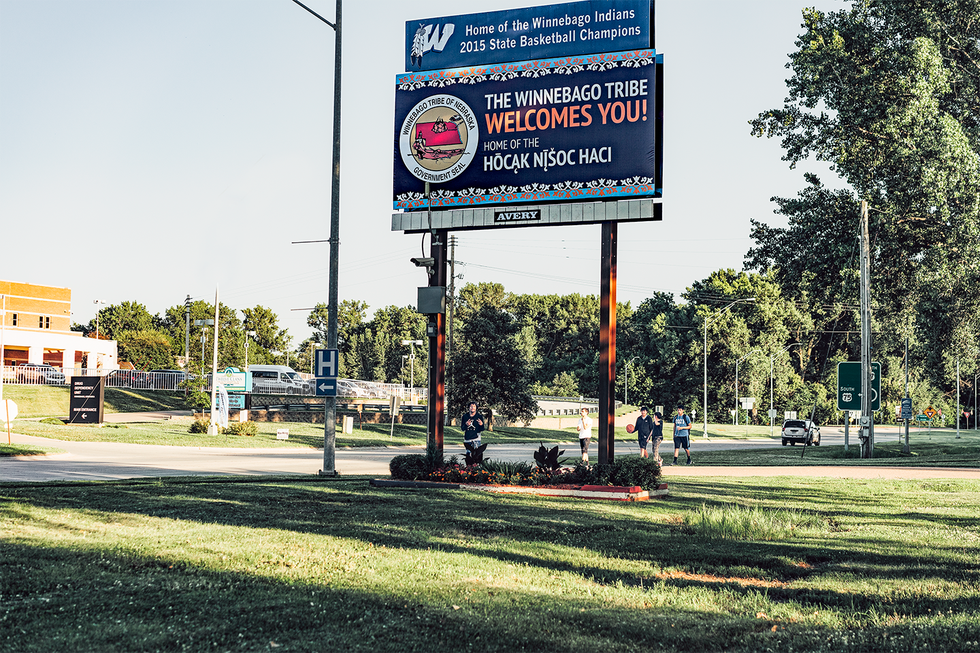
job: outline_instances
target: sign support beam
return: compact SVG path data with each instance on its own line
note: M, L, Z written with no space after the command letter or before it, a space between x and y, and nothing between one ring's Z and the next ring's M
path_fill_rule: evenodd
M615 429L616 334L616 310L617 306L616 291L618 239L618 222L603 222L601 234L601 257L600 340L599 401L598 418L599 452L598 463L603 464L612 463L614 459Z
M434 332L427 327L429 339L428 423L427 432L427 450L441 456L444 446L446 323L446 317L444 313L429 314L430 325L434 325ZM448 230L433 230L431 234L430 254L434 261L429 277L429 286L446 286L447 274L447 250Z

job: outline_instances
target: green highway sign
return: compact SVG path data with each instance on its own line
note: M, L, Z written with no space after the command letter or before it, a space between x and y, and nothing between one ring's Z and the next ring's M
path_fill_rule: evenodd
M862 390L861 367L861 362L840 362L838 366L838 381L837 404L838 409L844 411L860 411ZM880 363L871 362L872 386L871 407L873 411L880 410L880 390L881 368Z

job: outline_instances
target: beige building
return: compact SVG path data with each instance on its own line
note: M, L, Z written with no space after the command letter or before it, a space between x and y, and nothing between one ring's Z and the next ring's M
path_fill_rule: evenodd
M5 367L30 363L46 363L64 370L67 375L87 369L94 373L98 370L110 370L118 368L116 341L82 337L82 333L71 331L71 289L5 281L0 281L0 309L2 313L2 362Z

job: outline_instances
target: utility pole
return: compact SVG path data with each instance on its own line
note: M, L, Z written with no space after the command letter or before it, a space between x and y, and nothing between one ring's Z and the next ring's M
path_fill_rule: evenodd
M450 256L449 267L450 265L448 296L447 301L447 338L446 353L447 365L451 365L453 348L454 326L453 319L454 315L455 293L455 248L458 243L458 237L450 234L448 243L450 251ZM447 375L445 384L446 404L450 406L450 388L451 384L449 375ZM450 418L449 411L445 411L444 424L449 425Z
M336 0L335 19L332 23L298 0L292 1L335 30L335 57L333 111L333 138L330 226L329 242L330 246L328 304L327 349L338 349L338 328L339 294L338 288L339 260L341 141L342 41L342 0ZM335 462L336 418L336 396L326 396L324 404L324 440L323 467L317 475L333 477L338 475Z
M909 337L906 335L905 344L905 390L904 397L909 399ZM903 453L910 454L910 443L909 439L910 423L911 419L905 419L905 440L903 449Z
M871 331L870 288L870 251L867 201L861 201L860 237L860 303L862 336L861 345L861 368L862 380L861 407L861 443L862 458L873 458L874 438L872 400Z
M185 312L184 310L185 318L185 354L184 358L185 362L184 367L185 371L189 371L190 368L189 363L189 336L190 324L191 302L191 298L188 294L185 299Z

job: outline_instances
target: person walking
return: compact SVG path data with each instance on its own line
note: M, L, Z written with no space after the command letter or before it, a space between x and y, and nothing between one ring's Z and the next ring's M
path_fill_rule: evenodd
M654 412L652 416L653 418L652 447L654 458L658 465L662 465L663 462L659 452L659 448L663 440L663 416L658 412Z
M647 444L654 430L654 423L652 418L649 414L647 406L642 406L640 410L640 415L637 419L634 428L640 450L641 457L648 458Z
M589 408L584 407L580 409L580 419L577 425L578 435L581 451L582 460L585 464L589 462L588 450L592 435L592 420L589 414Z
M484 417L477 409L478 407L476 402L470 402L468 408L467 412L464 412L460 420L460 425L463 431L464 439L464 445L468 451L472 452L481 446L481 433L484 429Z
M677 409L677 414L673 419L674 429L673 436L675 449L673 463L677 465L679 450L683 448L687 456L687 464L692 465L692 459L690 453L690 427L692 422L690 417L685 414L684 408L679 406Z

